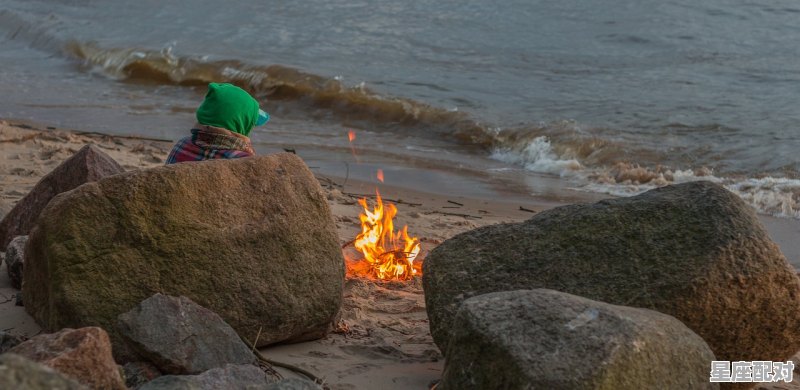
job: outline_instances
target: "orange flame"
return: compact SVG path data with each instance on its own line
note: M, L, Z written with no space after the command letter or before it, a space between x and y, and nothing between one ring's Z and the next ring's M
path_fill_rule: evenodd
M357 162L360 163L358 156L357 156L353 142L356 138L356 134L353 130L349 130L348 133L348 138L350 145L351 152Z
M393 219L397 212L397 208L391 203L384 204L378 190L374 209L370 211L365 198L359 199L359 203L364 209L364 213L360 215L362 230L353 243L355 248L360 251L369 265L369 274L383 280L393 279L400 280L408 280L418 273L419 264L415 266L414 262L420 250L420 243L418 237L409 237L406 226L394 234Z
M384 174L382 170L383 169L378 169L377 172L377 179L381 182L383 183L384 181Z

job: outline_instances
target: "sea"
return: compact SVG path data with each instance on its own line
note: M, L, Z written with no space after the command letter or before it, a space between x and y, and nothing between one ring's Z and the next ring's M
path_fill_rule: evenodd
M230 82L247 89L273 118L251 134L257 152L295 151L319 174L372 180L380 169L389 183L445 193L501 196L506 193L565 201L580 197L634 195L659 186L695 180L711 180L726 186L763 214L800 220L800 3L793 0L559 0L507 0L500 2L465 0L306 0L294 2L264 0L194 1L48 0L0 0L0 118L33 121L55 127L174 141L187 133L209 82Z

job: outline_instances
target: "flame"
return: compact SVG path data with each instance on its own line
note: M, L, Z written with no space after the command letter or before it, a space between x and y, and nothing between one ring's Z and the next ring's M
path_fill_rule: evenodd
M350 145L351 152L357 162L360 163L360 161L356 153L355 148L353 144L353 142L356 138L356 134L353 130L349 130L347 134L348 134L348 138Z
M388 203L384 205L380 193L376 190L376 203L374 208L371 212L364 197L358 201L365 211L360 216L362 231L356 238L354 242L354 247L361 252L369 266L368 274L383 280L391 279L402 280L408 280L418 273L419 264L415 266L414 262L420 250L419 238L408 236L407 226L403 226L402 230L394 233L393 219L397 212L397 208L392 204Z
M377 170L377 175L376 175L378 180L382 183L384 182L384 174L381 168Z

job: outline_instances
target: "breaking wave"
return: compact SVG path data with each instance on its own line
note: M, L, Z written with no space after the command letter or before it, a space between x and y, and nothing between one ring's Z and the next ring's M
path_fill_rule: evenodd
M247 64L237 60L208 61L203 58L175 56L169 48L160 51L136 49L103 49L94 44L71 42L65 45L67 53L109 76L129 82L151 83L190 86L203 86L210 82L230 82L250 91L254 96L280 102L297 103L314 110L323 110L348 121L366 121L372 129L396 130L400 128L417 135L449 139L489 153L494 159L523 167L532 172L561 176L576 183L576 189L622 196L630 196L661 186L697 180L710 180L720 183L753 206L758 212L781 217L800 218L800 180L770 177L755 178L717 175L704 164L703 157L710 158L706 149L676 153L602 133L602 129L584 130L576 122L568 120L520 128L500 129L476 121L465 112L442 109L409 99L383 96L360 84L355 86L347 86L335 78L328 78L281 65L260 66ZM674 168L682 164L694 168ZM685 156L685 162L675 156Z
M249 64L236 60L209 61L201 57L176 57L168 47L160 51L129 48L105 49L91 43L70 42L66 46L67 53L106 75L127 82L150 83L186 86L203 86L210 82L229 82L247 90L258 99L268 98L271 102L300 104L308 109L325 111L347 121L367 121L371 128L392 128L402 127L420 133L433 131L440 137L448 137L464 143L488 149L493 141L483 126L472 119L466 113L434 107L414 100L381 95L367 88L363 83L353 86L347 86L335 78L324 77L286 66L276 65L263 66Z
M706 166L690 169L680 169L658 164L651 166L645 166L635 163L620 161L607 165L603 164L592 165L586 164L585 160L597 153L601 153L605 144L582 159L577 156L581 154L575 152L581 148L560 146L554 148L547 136L537 136L524 145L496 150L491 157L498 160L519 165L530 171L546 174L553 174L570 179L573 184L573 189L624 197L636 195L661 186L702 180L716 182L738 195L758 212L773 216L800 219L800 179L767 176L754 178L738 175L719 175ZM558 153L556 149L561 149L563 153Z

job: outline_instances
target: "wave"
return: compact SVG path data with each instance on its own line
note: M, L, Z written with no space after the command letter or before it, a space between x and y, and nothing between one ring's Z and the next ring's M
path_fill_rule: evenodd
M414 100L381 95L369 89L362 83L355 86L347 86L335 78L329 78L281 65L262 66L249 64L236 60L209 61L201 57L175 56L170 49L152 50L129 48L101 48L95 44L72 41L65 45L66 53L91 67L113 78L130 82L190 86L203 86L210 82L228 82L247 90L258 99L268 99L273 102L291 102L301 104L313 109L322 109L348 121L367 121L372 127L395 128L399 126L412 129L419 134L426 134L433 130L437 136L450 138L466 144L488 149L492 146L493 140L486 128L472 119L466 113L434 107Z
M568 178L572 181L574 190L608 194L622 197L636 195L655 188L673 184L704 180L719 183L751 205L757 212L772 216L800 219L800 180L791 178L766 176L755 178L738 175L718 175L710 168L703 166L690 169L678 169L659 164L652 166L644 166L637 163L618 161L612 164L587 165L574 158L578 154L587 154L587 150L591 150L592 141L582 142L583 147L554 147L548 137L539 135L523 146L496 150L491 156L496 159L521 166L532 172L557 175ZM607 144L600 146L588 155L601 152ZM572 158L564 156L565 150ZM555 149L561 149L563 153L558 153ZM574 152L583 149L583 153Z

